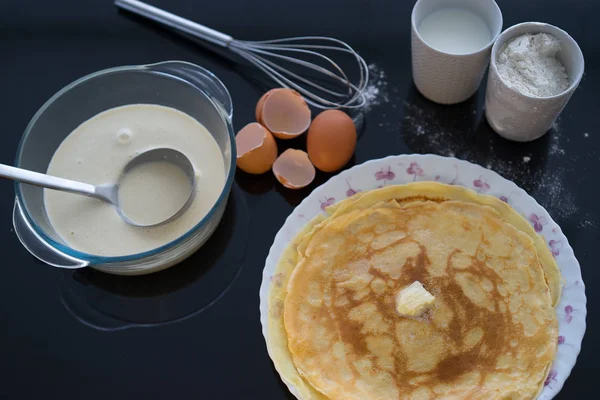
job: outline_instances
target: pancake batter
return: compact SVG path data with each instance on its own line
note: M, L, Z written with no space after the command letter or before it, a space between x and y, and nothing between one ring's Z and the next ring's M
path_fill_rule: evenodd
M225 184L225 167L222 154L215 140L205 127L189 115L169 107L146 104L136 104L114 108L98 114L76 128L61 144L52 158L47 173L51 175L93 184L116 182L127 162L138 154L156 147L169 147L184 153L195 167L197 195L188 210L179 218L166 224L150 228L141 228L130 225L123 221L112 205L97 199L53 190L45 190L44 198L47 214L54 229L69 246L82 252L100 256L122 256L148 251L166 244L182 235L199 223L215 203ZM158 220L171 203L181 202L180 196L190 192L183 186L188 184L185 179L178 179L176 170L172 179L168 179L169 167L162 166L158 171L147 171L134 177L134 186L128 188L128 202L135 202L135 196L140 196L139 207L136 211L138 217ZM150 188L163 187L162 196L154 201L144 201L145 187Z

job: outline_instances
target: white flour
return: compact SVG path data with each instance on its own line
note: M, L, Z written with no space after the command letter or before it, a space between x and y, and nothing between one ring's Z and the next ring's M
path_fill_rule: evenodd
M526 152L517 157L512 158L506 155L500 156L491 137L480 137L476 139L467 133L471 127L472 114L477 115L478 111L475 105L468 115L457 116L456 124L444 123L444 116L448 117L444 110L424 104L408 101L405 94L392 84L388 84L386 73L374 64L369 64L370 80L367 91L367 112L371 107L389 103L377 124L387 134L394 134L400 146L408 146L413 153L430 153L467 160L493 170L506 178L518 183L542 204L559 224L570 218L577 218L581 214L572 188L582 175L578 174L574 161L577 156L567 152L568 144L571 138L564 133L558 121L553 124L547 149L540 152ZM586 215L583 219L582 227L592 227L596 218L592 215ZM548 168L546 158L553 159ZM585 132L582 141L589 136L589 132Z
M383 103L389 103L389 96L387 92L387 88L388 84L387 79L387 75L384 70L379 68L376 64L372 63L368 65L369 71L369 83L364 92L365 102L363 109L365 111L369 111L373 106L377 106Z
M561 166L556 168L540 168L539 154L525 154L512 160L498 154L491 138L474 141L465 136L461 128L442 123L435 108L424 107L405 101L403 105L403 122L399 126L394 124L380 124L381 127L391 131L402 132L397 138L409 146L416 153L430 153L467 160L493 170L508 179L518 183L544 206L559 224L578 213L577 202L572 190L573 177L577 176L573 155L568 155L564 147L568 140L558 123L554 123L547 154Z
M580 228L596 228L597 226L596 222L590 219L586 220L581 220L581 221L578 226Z
M507 43L499 54L497 61L498 72L503 81L510 87L526 95L537 97L547 97L559 94L569 87L569 80L564 67L556 57L561 48L560 42L555 36L543 33L533 35L527 34L518 37Z

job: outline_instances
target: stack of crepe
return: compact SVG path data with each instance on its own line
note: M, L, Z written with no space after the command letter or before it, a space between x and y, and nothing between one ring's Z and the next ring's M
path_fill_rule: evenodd
M414 399L535 399L541 391L556 351L557 323L554 308L560 298L561 274L545 242L525 219L507 204L491 196L480 195L468 189L431 182L421 182L387 187L358 194L327 209L327 215L320 215L307 224L290 243L279 262L269 290L268 348L271 356L284 381L295 388L302 399L363 400ZM404 316L395 311L398 292L418 281L435 299L430 309L417 317Z

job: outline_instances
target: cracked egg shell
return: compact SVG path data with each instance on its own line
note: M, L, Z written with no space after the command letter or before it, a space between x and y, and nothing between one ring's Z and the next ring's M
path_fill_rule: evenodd
M305 187L310 184L314 180L316 173L315 167L314 167L309 158L307 153L301 150L291 149L286 149L276 160L272 168L274 174L278 181L284 186L291 189L300 189Z
M244 171L251 174L261 174L267 172L273 165L277 157L278 151L276 142L271 133L259 123L250 123L240 130L236 136L237 158L237 166Z
M266 100L273 92L279 90L283 90L280 88L275 88L277 89L272 89L268 91L261 97L257 103L255 113L256 121L262 124L261 115L264 104Z
M311 121L311 111L303 97L297 92L293 90L285 88L271 90L263 96L257 105L258 120L264 126L276 137L280 139L292 139L302 134L309 128Z

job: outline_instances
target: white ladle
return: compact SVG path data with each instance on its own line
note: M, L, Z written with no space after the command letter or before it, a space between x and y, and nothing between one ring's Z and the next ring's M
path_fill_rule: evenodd
M139 154L127 163L117 182L99 185L94 185L52 176L6 165L0 163L0 176L9 179L50 189L58 190L100 199L113 205L122 219L129 224L140 227L149 227L164 224L178 218L189 208L195 196L195 188L196 184L194 168L189 159L182 153L176 150L168 148L157 148ZM190 180L190 193L184 205L174 214L165 220L150 224L144 224L138 223L128 218L119 205L119 184L127 173L136 167L151 162L168 162L180 168Z

